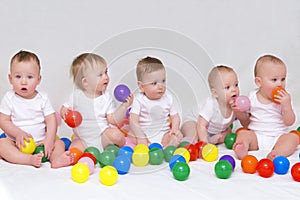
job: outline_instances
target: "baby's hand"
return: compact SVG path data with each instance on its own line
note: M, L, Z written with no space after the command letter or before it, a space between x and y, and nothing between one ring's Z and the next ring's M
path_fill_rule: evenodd
M65 119L65 117L69 110L69 109L63 106L62 105L60 112L61 117L64 121Z
M124 105L128 108L132 103L134 98L132 92L126 99L124 103L122 104Z
M18 134L15 139L16 141L16 146L20 149L21 149L21 145L23 146L25 145L24 141L25 139L28 143L29 142L29 138L33 138L31 135L24 132L23 132L19 134Z
M151 144L149 140L147 139L149 138L137 138L137 144L144 144L148 146Z
M289 93L287 91L283 90L279 90L277 93L277 95L274 95L275 98L277 102L281 104L282 106L286 106L291 105L291 97Z

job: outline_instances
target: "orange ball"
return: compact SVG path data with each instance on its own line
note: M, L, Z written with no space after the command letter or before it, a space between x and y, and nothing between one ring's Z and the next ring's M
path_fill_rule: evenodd
M258 161L256 157L252 155L247 155L242 159L241 164L242 170L246 173L254 174L256 172L257 164L258 166Z
M72 165L76 164L81 157L83 153L80 149L76 148L72 148L68 150L72 153L70 154L73 154L74 158L74 163L73 161Z
M277 104L280 104L275 97L277 94L278 96L278 92L281 91L285 91L285 89L280 87L276 87L272 92L272 101Z

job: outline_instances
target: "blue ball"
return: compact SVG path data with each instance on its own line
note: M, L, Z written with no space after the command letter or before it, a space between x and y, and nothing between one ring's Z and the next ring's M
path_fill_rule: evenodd
M153 143L151 144L150 144L148 148L150 149L148 150L150 150L154 148L158 148L162 150L163 150L163 148L161 144L157 143Z
M219 161L222 160L227 160L232 166L232 170L236 169L235 168L236 163L235 165L235 159L230 155L223 155L219 160Z
M282 156L280 156L276 157L273 161L274 167L274 172L277 174L282 175L287 173L289 169L290 165L290 163L288 159L286 157Z
M123 155L121 155L116 157L113 163L113 165L116 169L118 173L118 174L123 175L123 174L127 174L130 168L131 163L127 156Z
M60 138L65 144L65 151L67 151L68 150L71 143L71 140L67 138L63 137L64 138Z
M7 137L5 133L2 133L0 136L0 140L2 138L6 138Z
M181 155L177 154L173 156L172 156L169 161L169 165L171 172L173 167L176 163L181 162L185 162L186 164L186 161L184 157Z
M133 149L130 147L128 146L124 146L120 148L118 152L118 156L122 156L122 155L126 156L129 160L130 162L132 161Z

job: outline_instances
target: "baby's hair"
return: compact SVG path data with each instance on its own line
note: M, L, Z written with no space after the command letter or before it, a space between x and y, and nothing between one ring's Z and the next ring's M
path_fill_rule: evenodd
M257 61L256 62L254 69L254 76L256 77L258 74L258 70L263 63L265 62L269 62L281 64L285 65L283 61L279 58L275 56L271 55L264 55L260 57L259 57Z
M208 81L210 89L212 89L214 86L215 81L216 81L217 76L219 76L220 72L234 72L234 70L230 67L223 65L219 65L212 68L212 69L209 74L208 77Z
M94 68L99 65L104 65L106 66L107 64L104 58L96 54L92 53L83 53L75 58L72 63L70 70L70 73L73 79L73 81L78 88L82 90L84 90L83 86L82 85L82 78L83 80L85 70L89 68Z
M37 55L33 53L28 51L20 50L19 52L14 55L11 59L10 66L11 67L13 62L15 61L20 62L27 62L32 60L36 62L39 68L39 72L41 70L40 61Z
M149 57L149 56L140 60L137 64L136 71L137 79L138 81L142 81L142 78L145 73L150 73L154 71L159 71L157 70L165 69L164 65L163 64L159 59L153 57Z

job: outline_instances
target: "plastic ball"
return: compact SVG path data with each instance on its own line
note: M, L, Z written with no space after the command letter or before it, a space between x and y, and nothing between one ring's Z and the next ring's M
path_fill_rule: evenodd
M109 151L113 153L114 153L115 157L116 156L118 155L119 147L118 146L113 144L109 144L105 149L105 151Z
M0 136L0 140L2 138L6 138L7 137L5 133L2 133Z
M71 176L74 182L81 183L83 183L87 181L89 177L90 171L89 173L89 169L87 165L83 163L78 163L74 165L71 170Z
M102 168L99 174L100 181L103 185L110 186L114 185L117 181L118 177L118 173L116 169L112 166L104 166L106 167Z
M91 158L87 157L81 157L78 161L78 163L82 163L87 165L89 169L89 174L92 174L94 171L95 167L94 162Z
M234 133L228 133L225 137L224 141L225 145L228 149L232 149L233 147L234 142L235 144L236 138L236 134Z
M198 159L199 151L197 147L193 144L188 144L184 147L189 151L190 155L190 161L196 161Z
M131 116L130 115L131 107L129 107L126 112L126 115L125 115L127 119Z
M217 149L216 145L210 144L208 144L204 146L202 150L202 156L204 160L208 162L212 162L216 160L218 156L218 147Z
M151 149L150 148L149 155L149 163L152 165L159 165L163 163L164 159L164 154L162 149L156 147Z
M65 151L67 151L68 150L71 143L71 140L65 137L61 138L60 139L64 142L65 146Z
M152 148L158 148L162 150L163 150L163 148L161 144L157 143L151 143L148 148L149 148L150 151Z
M294 164L291 169L291 174L294 180L298 182L300 182L300 162L299 162L295 164Z
M149 149L147 145L143 144L137 144L134 148L134 152L148 153L149 151Z
M168 146L163 150L164 154L164 157L166 162L169 162L170 158L172 157L174 152L176 149L176 147L172 145Z
M132 161L133 149L131 147L127 146L124 146L120 148L118 152L118 156L122 156L123 155L127 157L130 161L130 162Z
M277 93L282 90L283 91L285 91L285 89L280 87L276 87L272 92L272 101L277 104L280 104L276 98L274 97L279 94Z
M181 155L177 154L178 155L174 155L170 158L169 163L169 167L171 171L172 169L176 163L181 162L186 162L185 158Z
M149 162L149 156L148 152L141 152L137 151L136 153L135 150L132 156L132 161L135 166L141 167L146 166Z
M236 162L235 164L235 159L230 155L223 155L219 160L219 161L222 160L227 160L232 166L232 170L236 169L235 168Z
M83 153L80 158L85 157L87 157L90 158L93 162L95 166L97 163L97 161L95 157L92 153L88 152L83 152Z
M247 155L242 159L241 163L242 171L243 169L244 173L248 173L253 174L256 172L257 164L258 166L258 161L256 157L252 155Z
M258 173L261 177L268 178L272 176L274 172L274 165L272 161L270 159L264 158L259 161L256 169Z
M203 141L200 141L196 143L195 146L196 146L198 150L198 155L199 153L198 158L202 158L202 152L203 148L207 143Z
M100 154L99 162L101 167L109 166L113 166L113 163L115 159L115 154L111 152L107 151L104 151L101 153Z
M178 155L176 154L182 155L185 159L185 160L187 164L190 160L190 154L188 150L186 148L180 147L181 148L177 148L174 152L173 155Z
M35 151L36 147L36 145L33 139L34 138L29 138L29 142L27 142L24 138L24 145L25 146L21 145L21 150L22 152L27 154L31 154Z
M290 163L288 159L286 157L282 156L280 156L276 157L273 161L274 167L274 172L277 174L282 175L287 173L289 169L290 165Z
M68 110L67 114L65 116L65 122L69 127L74 128L78 127L81 123L82 121L82 117L80 113L78 111Z
M250 108L251 103L250 102L249 98L246 96L240 95L242 96L238 96L235 101L236 101L236 103L238 107L241 112L248 111Z
M191 143L187 141L181 141L179 145L179 147L183 147Z
M127 157L128 156L122 155L121 156L117 156L114 161L113 164L113 165L116 169L118 173L118 174L123 175L123 174L127 174L130 168L131 162Z
M42 163L44 163L50 160L46 157L45 156L44 145L39 145L39 147L38 145L33 153L34 154L43 153L44 155L42 159Z
M126 99L130 94L131 93L129 88L125 85L123 84L119 84L121 85L116 86L114 90L114 95L117 100L121 102L125 102Z
M183 181L187 180L190 174L190 169L187 163L183 162L180 162L176 163L172 169L172 173L174 178L179 181Z
M74 158L74 160L72 164L74 164L72 165L76 164L81 157L83 153L80 149L76 148L73 148L69 149L70 153L73 154Z
M231 176L233 169L231 164L226 160L221 160L217 162L214 168L215 173L218 178L223 179L227 179Z
M93 154L97 161L98 162L100 162L100 152L98 148L91 146L89 147L87 147L84 151L84 152L88 152Z

